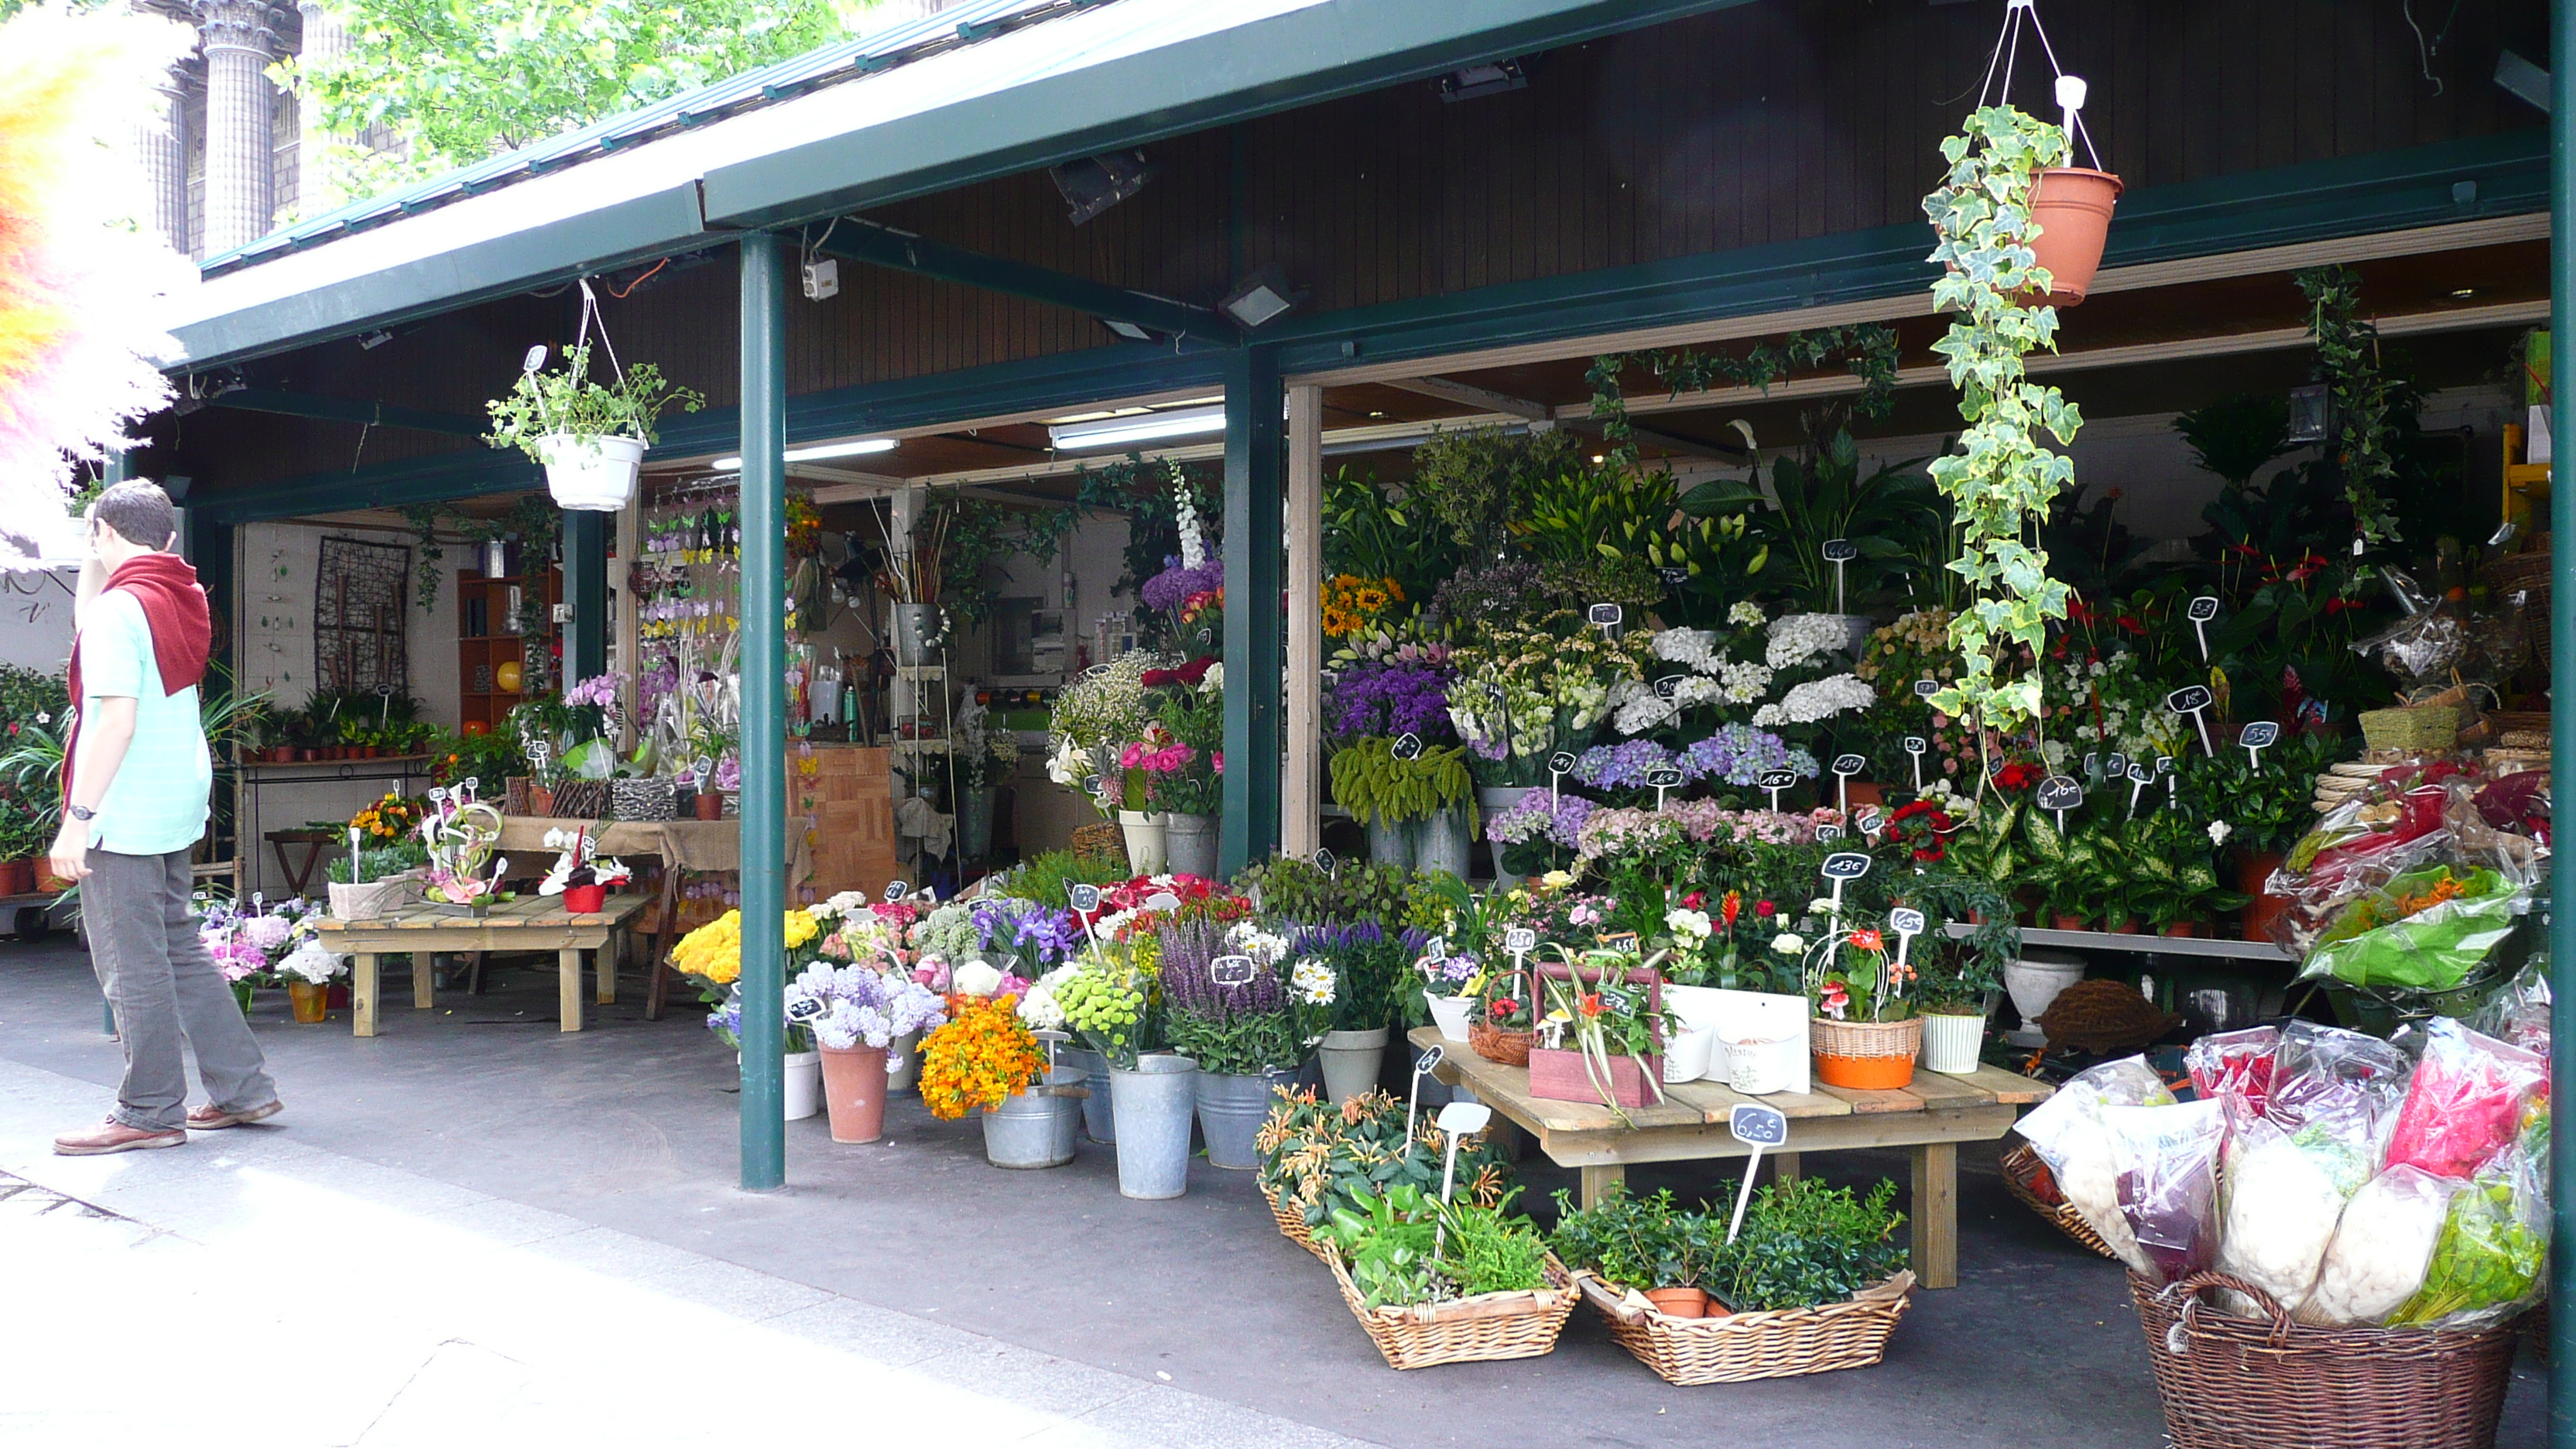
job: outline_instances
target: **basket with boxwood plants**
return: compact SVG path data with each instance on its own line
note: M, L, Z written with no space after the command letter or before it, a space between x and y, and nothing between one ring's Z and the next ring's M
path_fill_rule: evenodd
M1563 1190L1556 1194L1560 1218L1549 1244L1569 1267L1589 1270L1620 1288L1700 1287L1733 1312L1745 1313L1809 1307L1840 1302L1889 1279L1905 1267L1908 1249L1894 1235L1905 1219L1891 1208L1895 1185L1883 1180L1862 1197L1817 1179L1803 1178L1757 1190L1735 1242L1725 1241L1731 1209L1680 1209L1667 1191L1637 1199L1615 1190L1592 1208L1573 1210ZM1728 1185L1718 1201L1731 1205L1737 1193Z
M1550 1246L1569 1267L1591 1271L1610 1284L1641 1289L1709 1287L1725 1252L1725 1220L1677 1207L1669 1188L1647 1197L1634 1197L1615 1187L1592 1208L1573 1210L1564 1190L1557 1191L1558 1226L1550 1236Z

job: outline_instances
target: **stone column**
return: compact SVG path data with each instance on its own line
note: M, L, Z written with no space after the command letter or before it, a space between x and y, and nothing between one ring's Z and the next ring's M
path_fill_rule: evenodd
M137 162L148 200L137 220L152 229L168 247L184 255L189 251L185 117L186 85L182 64L175 64L156 89L160 106L140 119L136 129Z
M298 191L297 212L300 219L310 219L335 209L345 200L330 176L329 152L350 139L325 130L320 121L320 106L308 87L299 99ZM328 10L322 0L301 0L302 36L299 64L306 74L334 64L346 50L346 32L342 22Z
M210 257L236 248L268 233L273 215L273 87L264 72L272 60L274 35L267 22L266 7L255 0L201 0L199 14L207 71L205 142L204 252Z

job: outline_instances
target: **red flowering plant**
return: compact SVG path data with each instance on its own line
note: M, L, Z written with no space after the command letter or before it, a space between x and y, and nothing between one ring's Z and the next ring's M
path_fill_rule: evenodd
M1925 797L1901 806L1886 818L1882 826L1881 839L1889 846L1907 851L1915 863L1922 865L1938 863L1947 857L1949 840L1959 825L1937 800Z
M1917 976L1912 964L1898 962L1893 933L1884 931L1877 916L1843 918L1810 945L1802 961L1804 987L1816 1015L1834 1020L1868 1023L1899 1022L1914 1014L1909 990Z

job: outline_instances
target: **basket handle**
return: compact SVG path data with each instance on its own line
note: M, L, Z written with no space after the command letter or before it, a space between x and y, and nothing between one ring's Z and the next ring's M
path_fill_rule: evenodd
M2197 1331L2195 1313L2206 1291L2216 1288L2232 1289L2245 1295L2270 1316L2272 1325L2267 1337L2268 1345L2276 1350L2285 1346L2293 1326L2288 1310L2267 1292L2233 1275L2215 1271L2204 1271L2164 1287L2159 1296L2170 1304L2177 1296L2183 1299L2179 1324L2186 1334Z

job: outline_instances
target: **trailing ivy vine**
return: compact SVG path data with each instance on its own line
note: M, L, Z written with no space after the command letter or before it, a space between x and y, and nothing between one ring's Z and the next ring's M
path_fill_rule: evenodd
M1940 241L1928 260L1946 268L1932 288L1936 311L1955 314L1947 335L1932 349L1945 358L1967 427L1955 452L1933 460L1930 470L1938 488L1953 501L1961 554L1948 565L1967 582L1967 606L1953 618L1949 637L1964 661L1959 679L1930 699L1934 710L1999 729L2040 716L2038 676L1998 679L1998 653L2013 643L2041 652L2047 620L2066 617L2070 589L2047 574L2048 555L2029 541L2074 472L2071 459L2039 446L2036 429L2069 444L2081 425L2080 413L2055 389L2025 381L2024 355L2055 347L2057 312L2040 301L2052 280L2034 261L2030 205L2036 171L2069 161L2064 130L2008 106L1979 108L1941 148L1949 173L1923 203Z
M539 569L551 555L561 530L561 513L545 493L523 495L505 514L489 518L467 515L446 504L410 504L400 510L416 534L420 551L415 563L415 598L423 611L433 610L443 571L443 551L437 536L442 528L476 546L494 539L515 536L522 540L522 558L538 561Z
M1756 344L1741 358L1682 349L1603 354L1594 359L1586 375L1592 394L1591 416L1600 423L1607 450L1632 466L1636 454L1620 378L1631 366L1645 370L1674 394L1704 391L1720 385L1766 389L1798 370L1816 370L1839 358L1863 386L1858 397L1806 420L1810 436L1824 437L1850 415L1871 421L1885 417L1892 406L1898 359L1898 339L1893 330L1882 324L1867 323L1791 333L1779 341Z
M2367 546L2379 546L2399 539L2392 509L2381 489L2395 481L2397 469L2390 447L2391 388L2382 367L2376 324L2359 317L2360 276L2343 266L2325 266L2297 271L2293 279L2311 305L2311 332L2329 384L2335 437L2332 452L2342 472L2346 497L2352 507L2357 534Z

